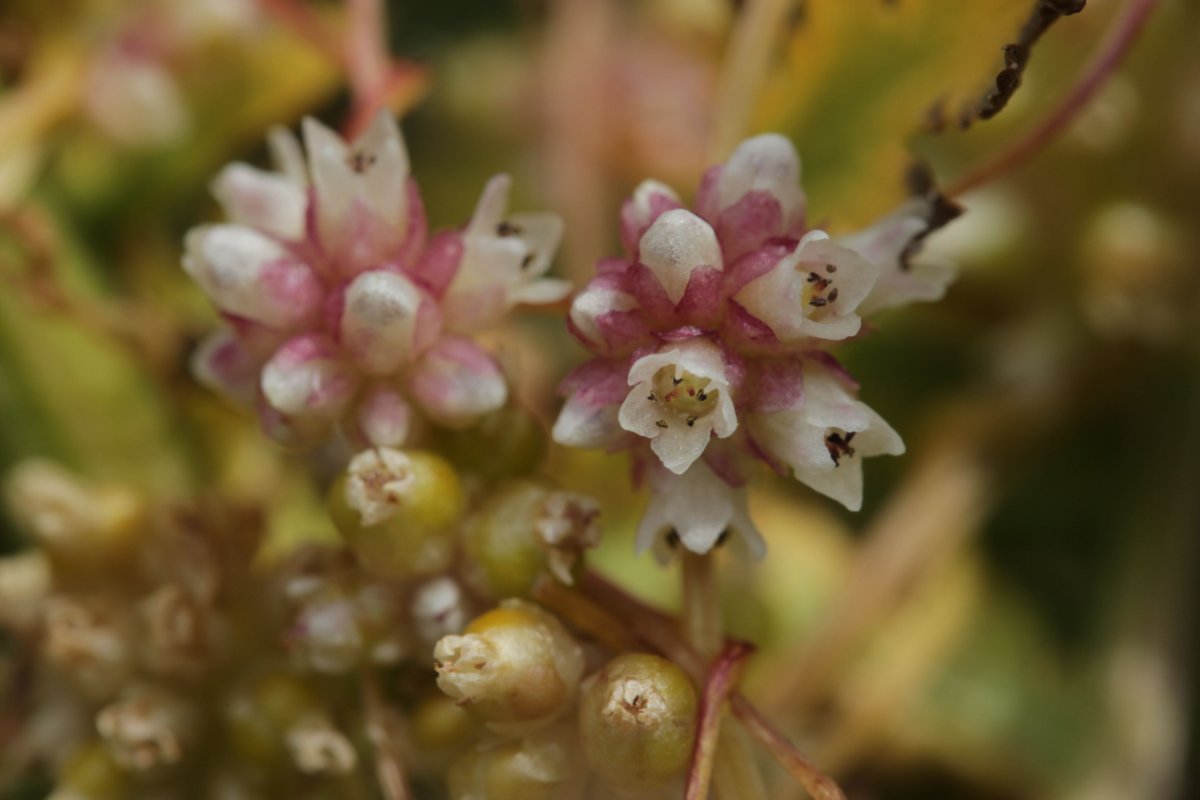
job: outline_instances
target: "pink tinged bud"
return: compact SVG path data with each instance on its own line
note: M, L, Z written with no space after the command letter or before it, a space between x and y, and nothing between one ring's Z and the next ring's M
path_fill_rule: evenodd
M804 237L793 252L779 261L770 271L746 284L736 295L736 301L751 314L766 323L781 341L793 342L805 337L833 340L845 339L857 333L862 325L856 309L871 290L878 276L878 268L854 252L831 242L823 231L812 231Z
M698 193L696 206L706 218L715 222L725 210L731 208L750 193L760 191L770 195L779 203L784 231L791 230L803 222L805 198L800 186L800 164L798 154L789 140L778 134L764 134L743 141L725 164L711 171Z
M791 467L797 479L819 492L836 500L852 511L860 510L862 497L862 458L875 455L900 455L906 450L899 435L869 407L857 400L832 369L811 364L805 368L803 401L789 409L752 416L748 424L755 438L771 457Z
M285 240L298 240L304 237L307 196L305 187L282 175L268 172L243 164L237 163L224 167L212 184L212 193L221 204L231 222L254 228Z
M369 270L359 275L346 287L340 321L340 333L343 346L365 372L375 375L389 375L416 356L423 345L440 334L440 323L433 304L409 279L398 273L380 270Z
M637 301L631 294L598 281L593 281L574 297L569 314L569 321L576 336L588 347L601 352L606 352L616 348L619 344L620 334L625 327L613 315L617 312L627 312L637 308Z
M627 382L632 386L619 411L619 422L624 429L651 440L651 448L666 468L677 475L685 472L703 453L712 435L725 438L733 434L738 424L721 350L703 338L682 342L669 350L640 358L630 369Z
M398 447L404 444L408 437L411 421L411 412L408 404L398 391L388 386L377 386L368 391L358 406L356 417L358 438L365 444L372 447Z
M727 535L732 539L731 544L745 557L757 560L765 553L765 544L748 513L745 489L734 489L716 476L706 464L698 462L680 476L661 470L654 470L651 476L651 498L638 529L636 546L639 553L652 549L659 560L665 563L680 544L689 551L700 554L707 553Z
M639 245L640 260L654 275L672 303L679 303L685 292L692 274L698 267L709 267L716 270L724 269L721 251L714 230L702 219L683 208L664 212L646 232Z
M221 311L277 328L293 328L311 320L318 312L323 291L320 281L309 266L296 260L276 241L252 229L235 225L215 225L193 229L186 238L186 252L183 259L183 267Z
M565 446L589 449L611 448L616 445L625 434L618 420L618 405L594 406L574 396L568 398L554 424L552 434L554 441Z
M308 334L291 339L281 347L263 368L260 385L263 397L270 408L282 415L285 419L306 428L310 424L316 427L333 422L342 414L356 390L357 377L352 367L340 358L336 346L322 335Z
M408 385L410 392L431 419L447 427L463 427L481 415L500 408L507 398L507 386L503 375L493 359L471 340L454 337L445 337L429 349L410 371Z
M649 227L666 211L682 208L682 204L678 196L671 187L654 180L644 180L634 191L633 195L623 204L620 214L620 232L622 243L627 253L636 258L639 242Z
M261 362L250 353L231 329L220 329L207 336L194 353L191 360L192 373L200 383L239 403L250 404L256 393Z

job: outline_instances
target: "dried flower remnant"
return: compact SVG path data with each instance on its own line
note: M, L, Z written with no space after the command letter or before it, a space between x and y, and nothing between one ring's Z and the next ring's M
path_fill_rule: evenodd
M861 503L861 457L904 451L893 430L856 398L857 386L828 352L832 344L860 334L862 313L940 296L952 272L910 263L921 238L939 219L937 194L913 199L869 229L839 238L807 226L798 155L786 138L768 133L745 141L726 162L705 174L692 211L685 210L676 192L652 180L640 185L620 214L625 258L601 261L597 276L576 296L567 323L573 334L596 355L562 381L566 402L554 426L553 437L562 445L629 450L653 495L639 529L638 547L667 557L674 541L703 554L732 532L746 555L762 555L762 541L745 511L744 486L756 461L791 471L798 480L854 509Z
M231 222L195 228L187 237L184 268L203 289L228 324L198 349L194 365L199 378L235 399L256 399L264 432L283 444L317 444L337 431L356 443L394 448L407 442L415 413L443 427L463 427L504 405L508 388L496 362L467 335L499 324L514 304L556 302L569 291L565 283L544 277L562 231L555 214L505 216L510 181L503 175L488 183L473 220L463 229L427 236L425 213L396 120L382 111L359 138L350 144L310 117L303 122L304 150L287 131L273 130L270 141L279 172L269 172L238 163L224 169L212 186Z

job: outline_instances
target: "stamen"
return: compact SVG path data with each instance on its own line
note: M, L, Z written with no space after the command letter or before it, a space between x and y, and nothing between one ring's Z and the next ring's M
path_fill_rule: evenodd
M834 288L829 294L827 298L829 302L834 302L837 300L839 292L837 288Z
M653 392L648 395L647 399L651 402L655 402L655 404L658 400L658 399L655 393L654 394Z
M656 426L661 429L667 429L669 426L666 420L660 419L655 422Z
M836 273L837 269L836 265L832 264L826 264L825 269L827 273L831 274Z
M824 307L827 303L827 299L819 297L815 297L810 300L809 305L816 307Z
M518 226L506 220L499 223L496 230L498 235L502 237L517 235L522 234L522 229Z
M693 427L696 421L697 417L693 416L686 417L686 423L688 427Z

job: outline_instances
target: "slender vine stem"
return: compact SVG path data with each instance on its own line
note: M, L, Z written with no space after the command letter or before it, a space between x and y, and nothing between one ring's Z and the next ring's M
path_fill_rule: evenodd
M751 646L742 642L731 642L720 652L710 669L701 701L700 718L685 793L685 800L707 800L719 741L721 717L730 694L734 689L744 661L754 651Z
M719 600L719 591L715 560L710 554L701 555L685 552L682 559L684 626L685 639L705 658L712 658L721 649L723 636Z
M945 190L948 196L957 197L1019 167L1034 156L1068 127L1115 71L1139 36L1159 0L1130 0L1113 24L1104 40L1073 86L1049 114L996 156L957 179Z

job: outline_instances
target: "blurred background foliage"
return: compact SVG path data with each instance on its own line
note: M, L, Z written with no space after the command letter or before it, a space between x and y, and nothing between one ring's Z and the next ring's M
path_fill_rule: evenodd
M840 352L872 404L906 437L908 455L869 466L865 510L852 516L790 483L767 484L751 506L772 547L762 565L726 564L731 626L761 645L748 685L855 798L1185 798L1200 795L1196 750L1197 490L1200 485L1197 353L1200 149L1200 5L1164 1L1139 45L1071 128L1024 167L960 198L968 213L928 241L928 252L962 265L946 300L897 312ZM269 508L272 552L330 533L312 477L322 466L264 444L251 419L198 389L188 378L187 354L214 319L178 266L183 231L217 214L206 181L230 159L265 161L264 130L313 113L337 125L349 107L343 66L305 20L334 36L344 23L341 4L238 0L4 0L0 27L0 469L37 454L162 499L218 490ZM514 172L521 206L559 208L569 231L556 271L582 281L597 257L615 252L618 202L640 178L654 176L690 193L715 153L712 119L724 110L722 57L742 16L765 12L764 75L744 132L782 130L799 145L814 220L850 231L900 202L915 155L946 183L1009 143L1059 102L1124 4L1100 0L1054 26L1036 46L1022 87L1005 113L959 131L956 111L983 93L1032 6L1028 0L761 3L720 0L447 0L389 3L391 51L412 69L394 97L433 225L467 217L484 180L496 171ZM658 565L630 554L636 498L610 456L553 451L548 472L603 499L608 536L596 562L642 596L677 603ZM494 341L527 403L550 419L556 381L580 355L555 317L525 319ZM22 537L5 521L0 548L19 550ZM153 75L122 72L129 52ZM939 108L950 124L932 132Z

